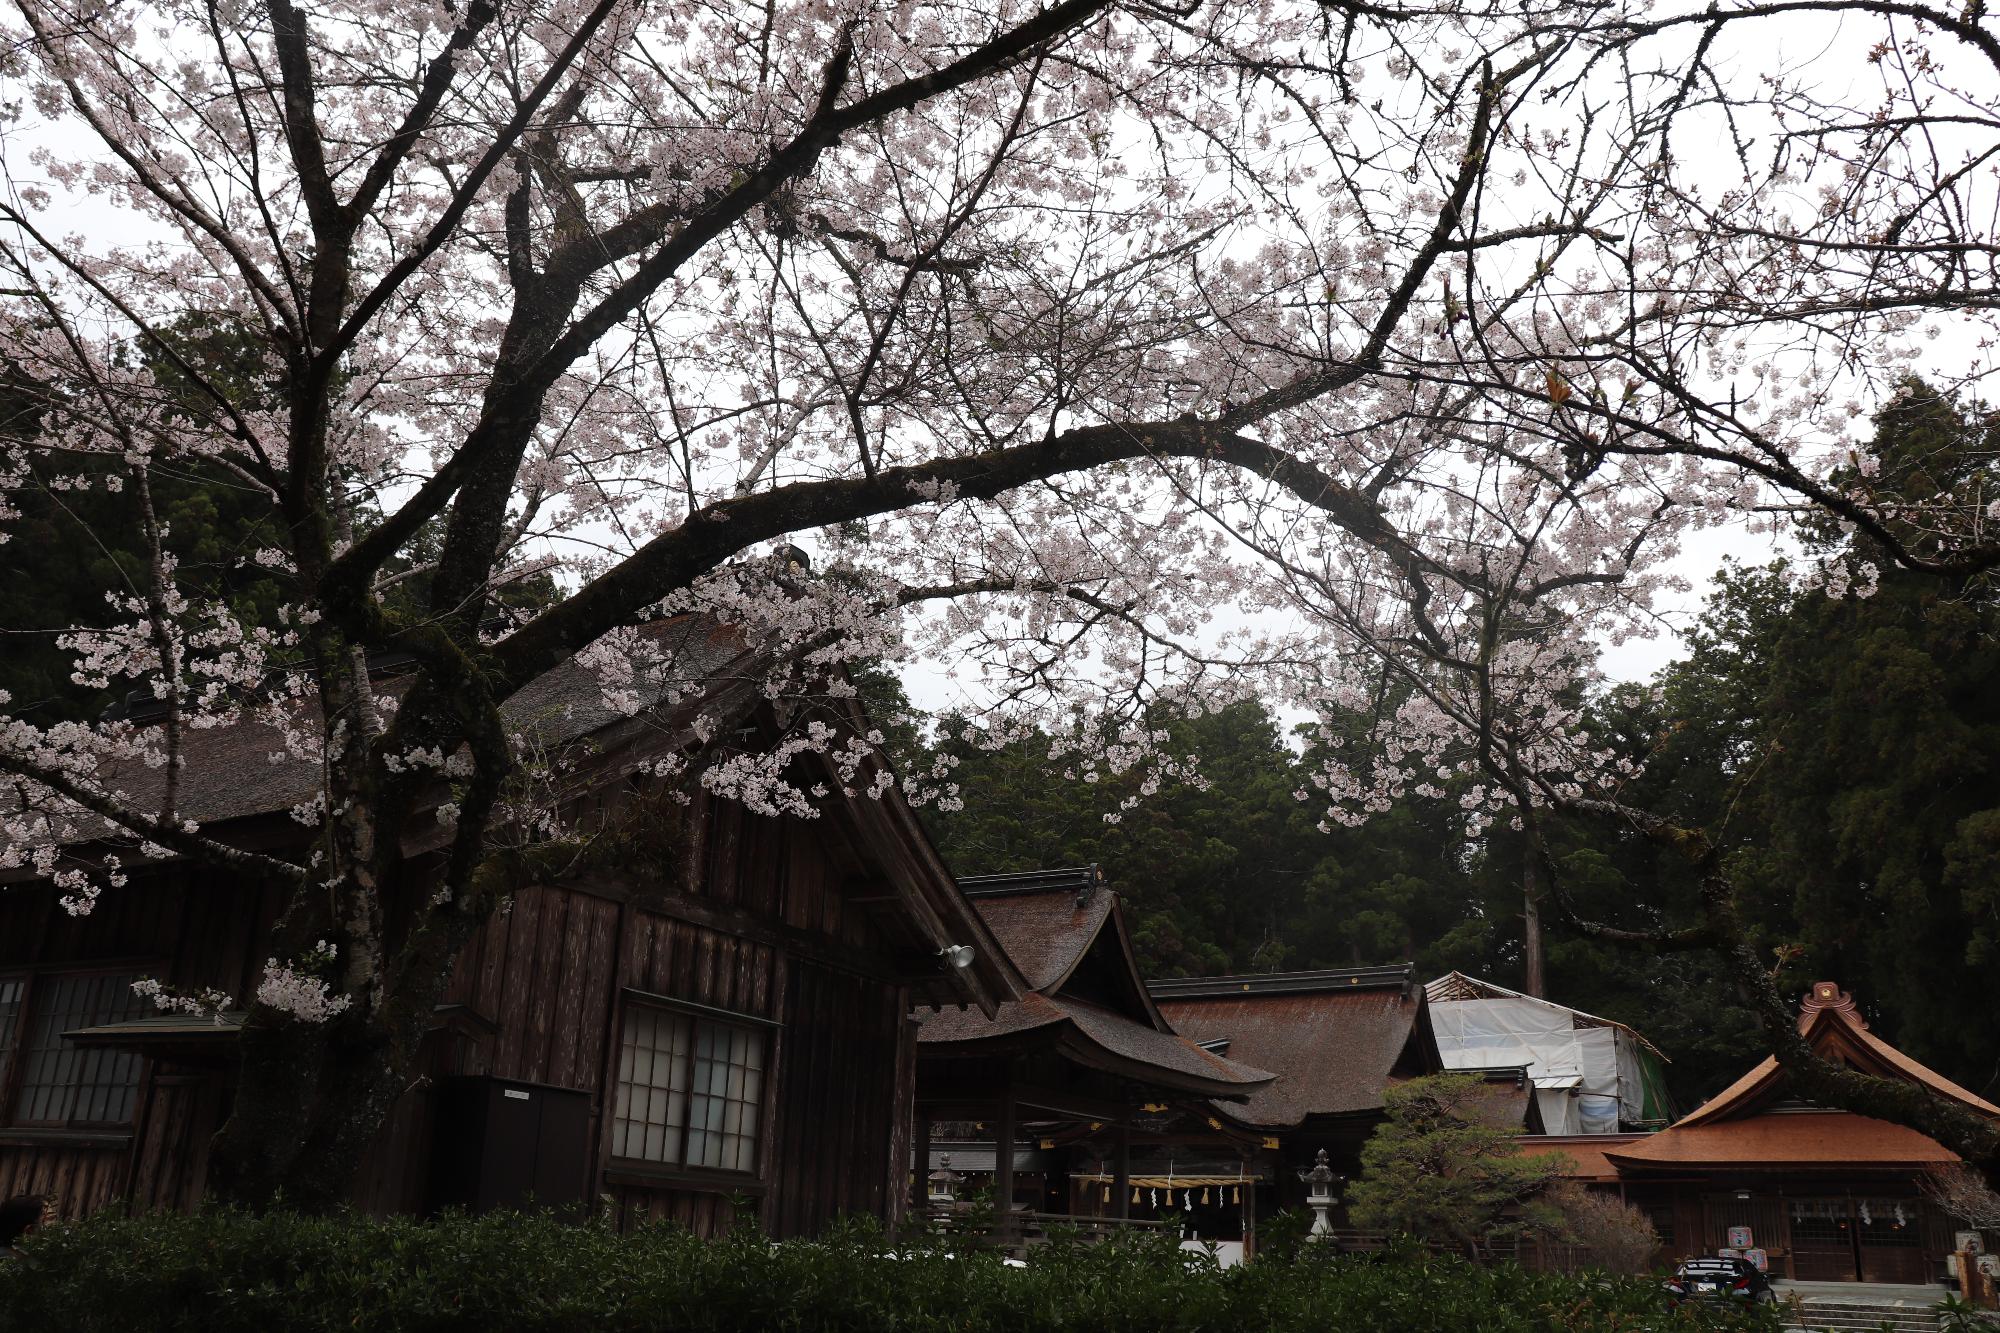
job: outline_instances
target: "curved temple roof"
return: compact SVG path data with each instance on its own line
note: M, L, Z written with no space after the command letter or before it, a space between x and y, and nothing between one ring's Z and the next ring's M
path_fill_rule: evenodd
M946 1009L924 1013L918 1037L921 1053L933 1059L1000 1057L1027 1047L1052 1048L1074 1063L1166 1091L1237 1100L1271 1083L1274 1075L1210 1051L1174 1031L1146 991L1138 973L1116 894L1103 887L1095 866L1027 874L960 878L959 885L1028 987L1028 994L1003 1004L993 1017Z
M927 1054L975 1057L989 1052L997 1056L1016 1049L1025 1033L1028 1041L1052 1044L1077 1063L1163 1088L1210 1097L1238 1098L1269 1083L1274 1075L1212 1054L1182 1036L1148 1027L1123 1016L1074 998L1033 994L1002 1004L998 1014L990 1020L972 1011L938 1010L924 1015L918 1039Z
M1199 1043L1226 1043L1229 1056L1275 1071L1277 1078L1230 1112L1247 1123L1270 1129L1294 1127L1310 1116L1373 1112L1381 1108L1384 1089L1400 1078L1435 1070L1439 1063L1425 1014L1426 1001L1411 966L1159 981L1149 987L1169 1023Z
M964 876L958 878L959 888L976 903L978 912L1032 990L1053 994L1074 973L1112 914L1117 895L1099 890L1094 867L1071 871L1041 872L1034 875Z
M1957 1161L1959 1155L1914 1129L1851 1112L1789 1104L1783 1100L1787 1074L1774 1057L1769 1057L1677 1124L1648 1137L1607 1149L1604 1155L1614 1164L1636 1168L1715 1166L1780 1168L1790 1166L1920 1166ZM2000 1108L1916 1061L1870 1031L1851 997L1831 981L1816 982L1800 1008L1799 1030L1818 1053L1868 1074L1917 1083L1936 1095L1987 1116L2000 1117Z

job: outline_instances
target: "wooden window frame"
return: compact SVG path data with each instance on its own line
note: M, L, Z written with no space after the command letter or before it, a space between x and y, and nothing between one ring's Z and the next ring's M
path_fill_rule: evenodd
M775 1093L776 1049L783 1025L775 1020L626 987L622 991L605 1122L607 1176L621 1182L701 1187L730 1186L750 1195L762 1194L766 1186ZM620 1156L610 1147L617 1120L615 1106L622 1080L617 1073L618 1053L623 1048L627 1019L634 1006L677 1014L691 1019L687 1046L677 1074L689 1107L677 1132L674 1156L666 1161ZM757 1165L746 1171L690 1164L686 1160L688 1138L692 1127L693 1069L699 1047L697 1036L701 1024L750 1031L763 1039L763 1062L758 1107L758 1129L752 1151Z
M22 1093L26 1064L23 1051L38 1011L38 999L52 981L128 975L135 980L146 970L146 962L131 960L108 960L88 964L0 968L0 981L21 981L24 989L14 1018L6 1066L0 1073L0 1133L52 1138L129 1133L137 1120L139 1092L146 1082L148 1056L135 1056L140 1062L134 1082L134 1106L132 1114L122 1121L53 1121L20 1119L17 1106Z

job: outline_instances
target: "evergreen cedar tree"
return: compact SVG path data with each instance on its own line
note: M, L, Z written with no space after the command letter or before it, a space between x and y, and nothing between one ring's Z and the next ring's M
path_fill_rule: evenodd
M762 755L710 747L657 774L805 816L820 797L785 780L798 746L861 753L812 703L842 663L924 648L983 671L1000 706L978 726L992 744L1107 696L1118 720L1053 756L1085 780L1139 773L1138 793L1188 771L1145 710L1255 692L1313 719L1300 801L1328 828L1357 826L1411 799L1455 804L1464 836L1512 846L1530 907L1599 942L1711 955L1809 1096L1905 1120L1986 1161L1996 1133L1814 1060L1795 1042L1725 829L1634 804L1637 761L1591 729L1593 644L1650 627L1675 542L1748 511L1803 504L1858 534L1812 560L1826 590L1866 597L1907 568L1960 596L2000 560L1979 473L1861 467L1846 445L1933 326L1978 326L1992 311L1990 117L1951 113L1997 84L2000 38L1984 11L1860 0L1844 8L1835 59L1861 76L1853 107L1823 101L1821 70L1746 71L1722 57L1818 21L1777 0L1581 15L1563 0L1507 8L1082 0L787 6L568 0L518 11L483 0L448 9L252 0L220 23L183 8L18 0L0 33L11 88L0 204L0 534L84 545L106 601L22 588L9 631L59 623L87 698L62 707L45 653L0 709L4 868L48 877L81 912L137 852L229 865L291 895L268 949L281 984L251 1002L234 1113L214 1145L214 1181L239 1200L334 1204L395 1093L457 942L574 839L497 702L572 655L628 702L637 620L699 609L763 644L793 735ZM213 840L177 810L179 740L192 729L310 695L322 707L287 743L327 775L303 864ZM1579 819L1652 843L1701 885L1690 922L1642 925L1567 872ZM440 764L455 784L441 872L406 865L399 851ZM111 759L159 764L162 804L132 810L98 780ZM379 709L362 664L377 649L416 663L399 705ZM71 847L86 814L128 831L116 861ZM1955 884L1976 873L1987 827L1969 814L1953 835ZM946 811L963 800L943 761L902 779ZM94 705L136 691L165 713L138 731ZM1722 192L1696 142L1740 144ZM1263 615L1264 633L1214 622L1224 606ZM12 540L13 583L42 557Z

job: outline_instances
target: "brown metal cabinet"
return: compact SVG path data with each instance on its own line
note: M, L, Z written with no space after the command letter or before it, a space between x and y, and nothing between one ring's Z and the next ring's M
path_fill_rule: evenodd
M498 1208L546 1207L564 1211L583 1204L590 1170L587 1145L591 1121L589 1094L576 1090L486 1076L442 1078L438 1083L431 1176L431 1208L457 1207L477 1212Z

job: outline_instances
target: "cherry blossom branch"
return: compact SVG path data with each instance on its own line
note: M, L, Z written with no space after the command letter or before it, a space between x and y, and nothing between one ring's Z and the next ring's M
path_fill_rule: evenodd
M105 793L84 786L67 774L8 751L0 751L0 771L48 790L145 841L180 852L196 860L226 868L300 884L308 882L308 871L287 862L240 848L198 833L185 822L171 822L132 808Z
M74 110L147 193L230 256L239 276L258 296L270 313L297 329L291 306L229 228L198 205L184 190L169 188L166 178L138 153L125 136L115 131L73 78L65 74L61 81ZM23 1L18 7L38 43L53 57L57 50L54 38L42 21L37 5Z
M533 404L558 376L636 309L691 257L795 177L810 171L822 152L850 132L1007 67L1101 11L1108 0L1067 0L1000 34L938 70L900 82L845 106L837 104L852 57L851 47L837 48L823 71L818 106L801 131L722 196L696 211L672 236L592 308L577 317L529 367L523 367L464 442L398 510L336 560L326 573L330 600L344 603L361 581L442 510L471 474L511 455L534 422ZM403 269L415 269L414 254L357 306L346 327L356 332L385 299ZM433 226L431 248L441 244L455 212ZM487 173L498 160L497 146L480 164ZM598 22L616 0L604 0L592 14ZM457 212L470 205L470 195L461 189ZM534 95L546 95L547 79ZM352 339L348 332L335 345Z
M457 228L491 175L513 151L542 106L622 0L597 0L509 119L494 136L425 234L356 304L317 355L330 362L349 347L403 284L455 235ZM407 533L388 550L392 552L408 537Z

